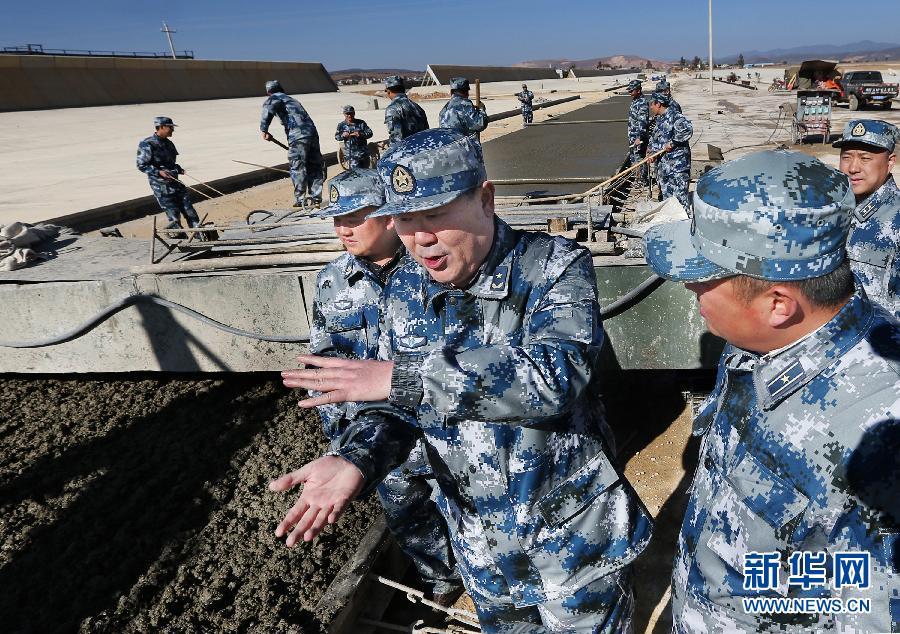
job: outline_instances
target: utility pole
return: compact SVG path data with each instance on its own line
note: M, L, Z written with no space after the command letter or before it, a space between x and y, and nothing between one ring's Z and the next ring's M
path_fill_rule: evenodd
M714 69L713 56L712 31L712 0L709 0L708 22L709 40L709 70L710 74L709 85L710 94L712 95L714 82L713 77L713 67Z
M172 36L172 34L178 32L170 29L164 19L163 24L163 28L160 30L165 33L167 37L171 55L173 59L177 59L176 53L174 47Z

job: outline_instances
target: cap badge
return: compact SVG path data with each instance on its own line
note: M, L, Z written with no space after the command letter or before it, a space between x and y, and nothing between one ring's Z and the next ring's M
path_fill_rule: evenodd
M866 129L864 125L860 122L855 125L851 131L852 136L857 137L864 136L866 133Z
M399 194L405 194L415 190L415 179L408 169L401 165L397 165L394 169L391 176L392 189Z
M330 190L330 197L331 203L335 203L338 201L339 197L339 192L336 186L335 185L331 185Z

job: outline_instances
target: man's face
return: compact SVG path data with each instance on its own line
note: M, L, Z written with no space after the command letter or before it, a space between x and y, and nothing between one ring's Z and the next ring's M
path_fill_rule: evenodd
M352 124L354 121L354 114L352 113L344 113L344 121L349 124Z
M174 126L168 125L162 125L157 128L157 135L162 138L167 138L171 137L174 133Z
M662 112L662 107L657 102L651 101L649 105L649 111L652 116L659 116Z
M839 169L849 177L852 190L857 198L866 197L884 184L894 165L896 158L895 154L884 149L860 143L849 143L841 148Z
M335 232L349 253L355 256L376 262L392 257L399 247L399 242L394 230L393 219L389 216L366 219L366 215L375 210L375 206L368 206L353 213L334 217L333 221Z
M490 251L494 235L494 187L490 182L486 182L474 192L468 192L450 203L438 208L394 216L395 228L402 242L414 259L427 269L431 277L438 282L462 288L471 281Z
M629 94L633 99L636 98L641 95L642 91L641 89L637 89L630 91Z
M685 287L696 294L701 315L704 319L710 332L745 350L758 350L761 332L765 323L765 300L758 302L754 299L748 304L740 297L736 295L732 277L718 280L685 283Z

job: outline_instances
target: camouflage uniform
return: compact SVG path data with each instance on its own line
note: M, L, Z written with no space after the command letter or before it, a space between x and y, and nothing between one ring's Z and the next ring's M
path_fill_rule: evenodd
M900 628L900 582L897 567L900 508L896 496L900 480L896 448L900 440L897 415L900 404L900 326L858 291L828 323L786 347L761 355L728 345L720 361L716 387L694 422L694 433L704 438L678 545L672 584L674 631L681 633L791 631L889 632ZM845 176L804 154L768 150L732 161L704 175L697 184L693 221L654 226L645 235L648 262L657 273L679 282L704 281L743 273L776 282L821 277L842 263L853 195ZM834 568L822 563L820 586L789 581L791 555L805 551L816 553L867 552L871 555L871 589L834 588ZM747 613L742 599L746 597L829 598L871 598L871 614ZM759 590L746 585L747 553L773 553L772 588Z
M451 82L452 96L439 113L439 127L455 130L467 136L479 133L487 127L488 123L487 116L484 110L475 107L471 100L456 91L469 92L469 82L462 78L454 78Z
M516 96L520 102L522 115L524 123L533 123L533 105L534 93L528 89L523 84L523 90L516 94Z
M385 283L396 268L403 253L401 249L396 258L383 267L346 253L323 268L317 276L316 294L313 305L313 321L310 331L310 352L317 355L364 359L376 357L379 334L379 308ZM455 566L446 525L432 498L431 472L424 458L421 443L417 443L401 466L389 473L377 488L388 526L401 549L410 557L428 590L433 594L449 593L461 584ZM375 170L347 170L331 180L331 205L315 215L322 219L351 213L369 205L380 206L384 203L383 187ZM355 411L356 403L322 405L318 408L326 435L336 448Z
M667 96L656 93L650 99L667 107L666 111L657 117L654 132L649 144L649 153L656 153L671 143L673 149L656 159L656 173L662 199L675 196L686 210L690 210L691 206L689 191L691 160L691 150L689 141L693 133L693 127L689 120L678 111L669 106L670 101Z
M146 138L139 143L136 160L137 168L147 175L151 189L160 206L165 212L170 223L168 228L181 227L180 216L184 215L190 228L199 226L200 222L198 215L191 202L189 192L183 183L175 179L166 179L159 175L160 170L167 171L174 175L183 174L184 170L176 162L178 152L173 142L167 138L162 138L155 134ZM155 121L156 125L175 125L168 117L158 117Z
M389 140L389 145L393 146L412 134L428 129L429 125L425 111L402 92L395 96L385 110L385 124L388 130ZM387 88L394 90L404 90L404 85L401 78L394 76L386 79L385 83Z
M290 174L294 187L296 203L302 204L307 189L311 198L318 201L322 200L322 191L325 175L325 164L320 150L319 137L315 124L300 103L283 92L280 86L276 86L263 104L260 125L261 132L267 133L273 118L277 116L282 123L287 137L289 149L288 157Z
M514 230L496 218L494 244L475 280L464 291L438 283L408 255L388 283L382 315L379 357L395 361L391 395L388 402L364 404L338 453L355 464L372 484L403 457L416 438L424 437L425 450L439 486L438 504L448 523L464 583L475 602L483 632L530 631L629 631L632 607L629 563L643 550L650 537L652 521L627 481L615 466L611 438L595 389L602 334L591 255L584 249L564 238ZM387 205L374 214L419 212L446 204L485 180L480 146L475 140L441 128L416 135L382 156L378 170L389 185Z
M364 120L359 119L355 119L351 124L344 121L340 122L337 126L335 140L343 142L344 146L344 153L350 169L359 168L368 168L370 165L370 157L366 140L373 136L373 132ZM359 132L360 136L349 136L346 138L342 137L345 132L351 134L355 132Z
M629 164L633 165L646 157L649 135L649 106L645 97L641 94L633 99L629 109L628 124ZM646 183L648 171L646 164L639 169L639 177ZM641 87L640 81L634 80L626 86L629 92ZM637 140L641 140L639 144L635 145Z
M900 191L891 175L881 187L859 203L853 213L851 229L847 244L848 255L854 272L871 299L885 307L896 316L900 318ZM898 130L891 124L878 120L852 120L846 124L843 138L832 145L839 147L845 142L861 142L894 152Z

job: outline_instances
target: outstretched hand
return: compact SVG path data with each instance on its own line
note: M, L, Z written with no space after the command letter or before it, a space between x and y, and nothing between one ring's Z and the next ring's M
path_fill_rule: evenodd
M284 475L269 483L269 490L277 492L287 491L299 484L304 484L303 491L276 529L275 536L279 538L287 534L286 547L293 547L301 538L307 542L313 540L327 524L333 524L338 520L349 502L353 500L363 488L365 480L358 468L346 459L335 456L324 456L305 465L300 469Z
M393 361L357 360L307 355L300 355L297 360L309 367L302 369L289 370L281 372L284 385L291 388L303 388L317 391L322 394L299 401L298 405L304 409L326 404L353 401L383 401L389 398L393 365Z

